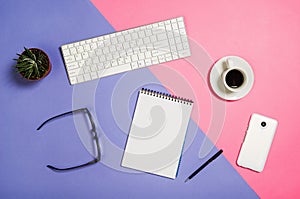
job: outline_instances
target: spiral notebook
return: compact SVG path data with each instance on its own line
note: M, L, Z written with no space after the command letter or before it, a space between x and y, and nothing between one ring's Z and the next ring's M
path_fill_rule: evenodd
M176 178L183 148L186 133L190 117L193 104L191 100L181 98L146 89L140 90L133 118L124 153L121 165L125 167L158 175L174 179Z

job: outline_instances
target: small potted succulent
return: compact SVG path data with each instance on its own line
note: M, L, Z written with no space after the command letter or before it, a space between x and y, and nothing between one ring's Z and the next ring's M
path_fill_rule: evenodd
M15 65L17 72L21 74L22 77L29 80L38 80L42 79L48 75L51 70L51 64L50 60L48 56L45 52L40 49L36 48L30 48L28 49L24 47L24 52L23 50L22 54L16 54L19 56L18 59L13 59L17 61L17 64Z

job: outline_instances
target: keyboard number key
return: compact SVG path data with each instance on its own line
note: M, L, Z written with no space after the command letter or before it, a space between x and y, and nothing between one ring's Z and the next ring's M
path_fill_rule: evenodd
M90 47L91 47L92 50L95 50L97 48L97 44L95 43L91 43Z
M84 50L83 46L77 46L76 48L78 53L80 53L84 52Z
M132 39L136 40L137 38L138 40L138 35L135 31L133 34L132 32Z
M88 44L86 44L83 46L85 51L87 51L91 50L90 45Z

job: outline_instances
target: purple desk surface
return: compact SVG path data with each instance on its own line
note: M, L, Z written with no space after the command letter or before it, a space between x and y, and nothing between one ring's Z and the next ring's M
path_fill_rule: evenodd
M50 117L74 108L74 87L69 85L59 48L63 44L108 33L115 31L101 14L86 0L49 0L39 1L35 0L23 1L12 0L1 2L0 13L0 21L1 29L0 34L1 56L0 78L2 82L0 86L1 96L0 100L2 113L0 123L0 160L1 164L0 175L0 198L171 198L257 198L256 194L231 166L223 156L220 157L196 177L187 183L182 182L188 175L208 158L201 159L197 158L200 142L205 136L191 120L189 129L197 129L196 136L191 146L184 154L177 178L172 180L144 173L133 173L114 169L100 162L95 165L79 170L62 173L56 173L46 168L47 163L63 167L71 166L89 161L91 157L79 137L72 117L67 117L47 125L39 132L35 130L43 121ZM87 103L86 107L92 107L106 136L120 148L124 147L126 137L114 122L110 108L111 99L117 82L125 75L121 74L99 80L99 85L95 91L96 106ZM52 62L53 69L48 77L39 82L28 82L21 79L14 71L13 66L16 53L21 53L24 47L39 47L48 53ZM139 81L144 81L149 87L164 90L157 80L147 68L139 71L127 73L133 85ZM138 86L136 86L129 104L132 115ZM108 160L113 153L105 149L104 142L103 159ZM214 149L209 156L218 150Z

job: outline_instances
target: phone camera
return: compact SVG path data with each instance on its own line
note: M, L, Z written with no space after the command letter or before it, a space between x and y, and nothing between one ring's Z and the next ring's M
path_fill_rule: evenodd
M267 123L266 125L266 122L262 121L264 122L261 122L261 126L264 127L266 127Z

